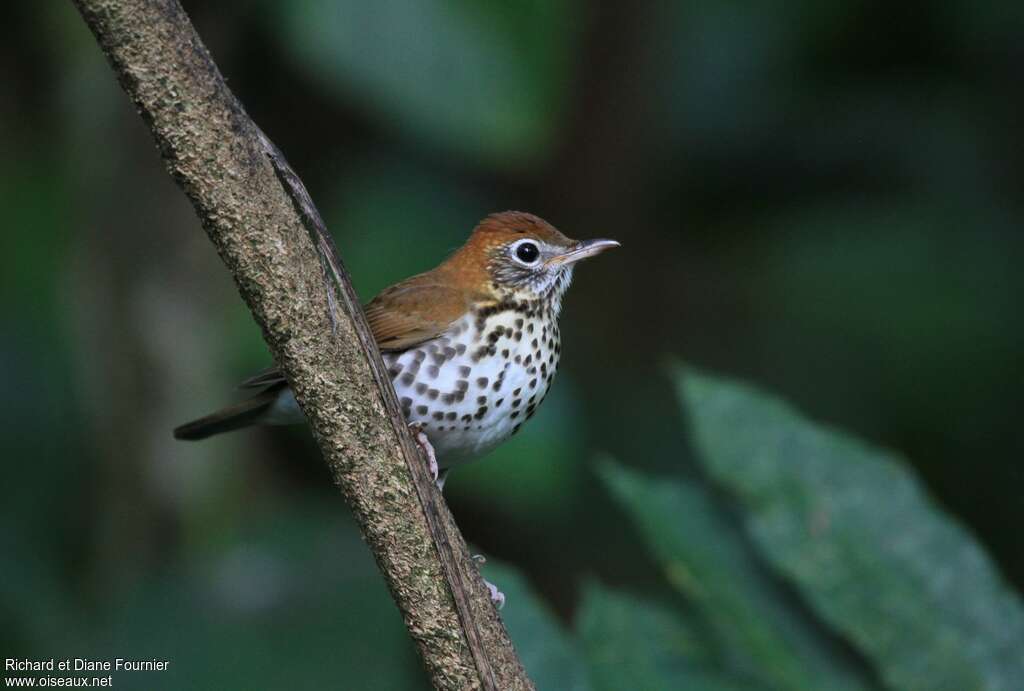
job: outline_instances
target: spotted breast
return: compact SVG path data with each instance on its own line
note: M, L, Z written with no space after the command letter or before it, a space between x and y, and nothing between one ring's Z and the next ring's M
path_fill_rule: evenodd
M484 455L515 433L534 413L546 396L558 366L561 348L556 314L538 301L508 299L492 306L476 309L457 322L445 335L402 353L384 355L407 421L421 425L433 445L442 467L449 467Z

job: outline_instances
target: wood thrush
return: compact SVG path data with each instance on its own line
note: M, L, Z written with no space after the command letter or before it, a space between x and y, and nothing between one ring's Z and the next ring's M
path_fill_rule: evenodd
M365 308L369 324L381 351L407 420L413 425L437 472L482 456L515 433L544 400L557 369L561 351L558 322L563 296L570 284L575 263L620 244L612 240L574 241L535 215L512 211L489 215L475 229L465 244L438 267L382 290ZM256 424L291 424L305 420L286 381L275 367L244 382L242 387L262 389L255 397L174 429L175 438L193 440Z

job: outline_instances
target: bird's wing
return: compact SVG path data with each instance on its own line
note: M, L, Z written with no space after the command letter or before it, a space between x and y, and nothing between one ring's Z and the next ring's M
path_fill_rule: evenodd
M381 351L389 352L406 350L443 334L470 309L470 301L463 291L443 286L427 280L421 275L386 289L379 294L366 306L365 311L372 332Z
M382 352L402 351L441 335L469 310L470 302L462 291L423 281L420 275L386 289L379 294L364 308L373 336ZM263 370L242 382L240 388L265 388L286 381L278 366L274 365Z

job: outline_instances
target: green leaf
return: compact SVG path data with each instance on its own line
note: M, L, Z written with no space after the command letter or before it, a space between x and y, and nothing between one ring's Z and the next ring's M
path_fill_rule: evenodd
M583 657L572 638L565 632L550 611L530 589L520 574L510 567L489 560L482 570L486 578L497 586L506 596L507 606L502 609L501 615L518 654L528 674L538 689L555 689L567 691L588 691L590 687Z
M329 91L368 110L382 127L400 129L432 147L443 147L505 167L527 163L545 152L552 138L568 78L574 33L568 1L522 0L511 5L440 0L380 0L370 3L354 0L296 0L269 12L275 31L302 68Z
M748 532L770 563L796 586L814 611L877 666L880 677L894 689L1019 689L1024 681L1024 613L1020 602L970 535L931 502L899 457L808 421L783 402L745 387L681 368L677 370L678 390L689 414L699 458L716 483L738 500Z
M713 633L724 662L740 673L776 689L855 689L863 687L854 671L820 638L800 612L788 606L786 594L773 579L769 578L735 526L724 515L701 485L678 478L667 480L650 478L605 460L599 471L610 490L632 519L660 563L669 582L692 602Z
M729 691L741 689L750 691L751 686L731 679L713 666L709 652L701 639L678 613L631 596L613 591L594 582L586 587L577 627L591 670L591 675L596 691L620 691L624 689L684 689L688 691Z

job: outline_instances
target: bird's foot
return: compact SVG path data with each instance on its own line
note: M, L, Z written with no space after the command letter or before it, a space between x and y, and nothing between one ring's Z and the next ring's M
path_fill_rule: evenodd
M420 423L412 423L410 426L414 439L427 457L430 471L433 479L440 489L443 489L444 480L440 477L439 468L434 449L423 429Z
M504 608L506 597L496 586L485 579L484 582L489 592L492 602L496 605L499 610ZM471 555L471 559L478 564L482 565L486 563L486 557L481 554Z
M496 586L485 579L484 583L488 590L492 601L499 610L503 609L506 600L505 596Z

